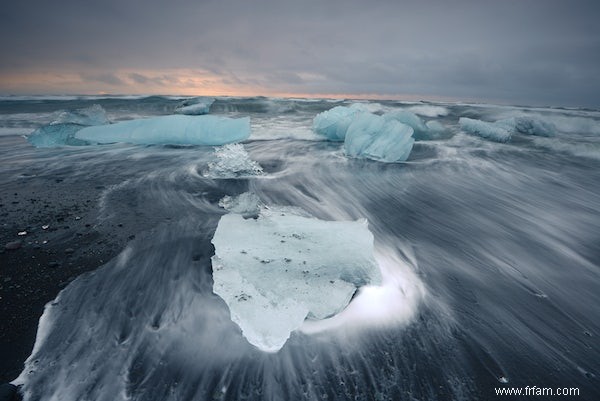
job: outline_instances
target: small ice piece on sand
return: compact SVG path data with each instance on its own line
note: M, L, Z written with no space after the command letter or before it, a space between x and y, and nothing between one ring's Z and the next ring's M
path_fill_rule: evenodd
M228 214L221 217L212 242L216 249L212 259L214 286L213 291L223 299L229 307L231 318L241 329L243 334L248 341L263 351L274 352L282 348L292 332L300 327L306 319L323 319L336 314L347 306L358 287L368 284L380 284L381 274L373 255L373 236L368 229L366 220L350 221L326 221L298 215L282 209L273 214L265 210L255 219L244 219L240 214Z
M214 146L246 140L250 135L250 119L247 117L236 119L218 116L206 115L200 116L170 115L143 119L130 120L108 125L87 127L75 133L75 138L93 143L169 144L176 145L205 145Z

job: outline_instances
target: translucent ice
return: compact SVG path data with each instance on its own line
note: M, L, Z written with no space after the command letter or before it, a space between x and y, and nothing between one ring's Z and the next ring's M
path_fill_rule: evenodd
M396 111L384 114L384 117L388 119L393 119L406 125L412 127L414 131L414 135L415 139L421 139L421 137L426 137L427 135L428 128L422 120L422 119L415 114L411 112L403 110L398 110L400 111Z
M542 136L548 137L553 136L557 129L552 123L530 117L523 116L519 117L514 117L497 121L495 124L506 127L508 129L520 133L529 135Z
M489 122L485 122L480 120L462 117L459 120L460 127L466 132L472 134L488 139L499 142L506 142L510 140L511 136L511 129L505 125Z
M519 133L529 135L544 136L548 137L553 136L557 129L552 123L526 116L514 117L499 120L492 123L468 118L460 118L459 122L462 129L470 133L500 142L504 142L508 141L513 133Z
M368 112L365 106L360 104L354 104L349 107L342 106L338 106L318 114L313 121L313 128L314 132L325 137L329 140L334 141L344 141L348 128L356 116L362 113Z
M354 119L347 131L344 146L345 154L351 157L362 158L367 158L384 162L397 162L406 160L411 152L414 143L413 132L413 128L407 125L394 120L372 114L364 113Z
M168 144L191 145L219 145L246 140L250 135L250 121L248 117L236 119L210 115L198 116L171 115L150 118L125 121L109 125L97 126L84 128L75 134L75 138L95 143L115 143L119 142L137 144Z
M261 205L260 200L256 194L250 192L246 192L236 196L226 196L219 201L219 205L231 213L239 214L246 218L259 216Z
M449 132L448 131L442 124L437 121L433 120L431 120L426 122L427 130L428 128L427 135L427 139L436 139L448 136Z
M60 112L56 119L51 123L52 125L59 124L77 124L85 126L89 126L109 124L110 122L107 117L105 110L100 105L96 104L87 108L69 111L64 111Z
M192 115L197 115L208 114L211 106L215 99L210 97L195 97L184 101L175 109L175 113L179 114Z
M203 175L209 178L237 178L249 176L255 176L263 174L263 169L256 161L252 160L242 144L228 144L216 149L215 154L216 160L208 164L208 171Z
M60 112L54 121L52 121L49 125L43 126L31 133L27 138L30 143L37 147L54 147L66 145L73 146L78 146L90 144L86 141L75 138L75 133L87 126L110 124L105 111L100 105L94 105L87 108L77 110Z
M67 145L72 146L88 145L87 141L80 140L75 138L75 133L84 128L82 125L74 124L51 124L39 128L30 134L26 139L33 145L40 148L47 147L55 147Z
M212 290L228 304L232 320L241 328L243 334L250 343L265 351L277 351L283 346L293 331L301 327L305 319L323 319L336 314L347 306L358 287L368 284L380 284L381 274L373 256L373 236L368 229L366 220L352 221L326 221L298 215L290 211L280 210L272 214L264 209L256 219L245 219L239 214L229 214L222 216L212 241L215 247L215 255L212 259L214 285Z

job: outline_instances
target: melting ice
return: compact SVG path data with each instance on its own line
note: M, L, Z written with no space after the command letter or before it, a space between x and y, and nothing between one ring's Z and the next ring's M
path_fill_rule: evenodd
M228 144L215 149L215 160L208 164L208 171L203 174L209 178L237 178L251 176L263 175L263 169L256 161L252 160L242 144Z
M394 120L368 113L364 113L357 117L352 123L348 129L344 144L344 149L347 155L352 157L373 159L378 161L387 162L394 162L403 161L407 159L412 149L414 143L413 132L413 128L407 125Z
M256 219L246 219L238 214L227 214L221 218L212 241L215 247L215 255L212 259L214 284L213 291L223 299L229 307L231 318L241 329L247 340L261 350L276 351L283 346L293 331L301 327L306 319L322 319L335 315L346 307L359 287L368 284L380 284L381 274L373 255L374 240L365 220L351 221L326 221L297 214L290 209L263 210Z
M95 143L115 143L152 144L206 145L219 145L246 140L250 135L250 121L248 117L236 119L210 115L198 116L171 115L151 118L130 120L108 125L89 127L83 129L75 134L75 138Z
M467 132L481 137L499 142L506 142L510 140L513 133L519 133L528 135L543 136L548 137L553 136L557 129L552 123L540 120L534 118L521 116L522 117L514 117L498 120L494 122L489 122L463 117L459 118L459 123L462 129Z
M31 134L28 139L35 147L53 147L67 145L75 146L95 144L120 143L143 144L203 145L216 146L246 140L250 135L250 118L246 117L237 119L218 116L199 116L171 115L142 119L136 119L119 122L114 124L92 125L96 120L92 119L88 120L89 124L82 125L83 120L77 119L78 123L63 122L42 127Z

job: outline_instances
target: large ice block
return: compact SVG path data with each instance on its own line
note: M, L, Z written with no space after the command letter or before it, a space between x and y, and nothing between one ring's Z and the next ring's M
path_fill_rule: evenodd
M232 320L241 328L243 334L249 342L264 351L277 351L284 345L291 333L302 325L305 319L322 319L336 314L346 307L358 287L368 284L380 284L381 274L373 256L373 236L368 229L366 220L350 221L325 221L296 214L290 209L271 211L263 209L258 217L246 219L240 214L228 214L221 217L213 239L215 254L212 259L214 284L213 291L229 305Z
M143 119L130 120L108 125L87 127L75 133L75 138L93 143L103 144L108 143L159 144L195 145L221 145L246 140L250 135L250 119L246 117L237 119L208 115L198 116L170 115Z
M355 118L347 130L344 146L345 154L351 157L372 159L383 162L399 162L407 159L412 149L414 143L413 132L413 128L395 120L372 114L364 113Z
M368 112L365 106L360 104L354 104L349 107L341 106L337 106L331 109L318 114L313 120L313 128L314 132L325 137L331 141L344 141L346 134L348 128L356 116L362 113Z

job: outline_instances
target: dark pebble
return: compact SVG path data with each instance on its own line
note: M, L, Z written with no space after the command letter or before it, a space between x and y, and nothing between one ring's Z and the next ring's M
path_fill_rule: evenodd
M20 241L13 241L8 243L6 243L4 248L7 250L16 250L22 247L22 242Z
M48 266L52 268L55 268L60 266L60 263L56 261L52 261L48 263Z
M72 248L68 248L63 251L67 254L72 254L76 251Z

